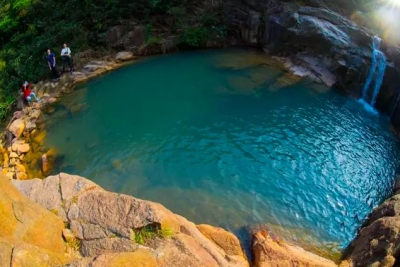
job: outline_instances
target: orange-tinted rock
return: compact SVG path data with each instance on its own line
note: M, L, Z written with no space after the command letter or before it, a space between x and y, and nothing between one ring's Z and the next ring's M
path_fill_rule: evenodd
M21 119L17 119L10 125L9 130L13 135L17 137L17 138L21 136L25 128L25 124L23 120Z
M28 175L24 172L20 172L16 174L16 178L19 180L26 180L28 179Z
M24 143L26 144L21 144L17 146L17 150L18 154L20 154L27 153L30 149L30 148L29 144Z
M54 168L54 165L57 154L57 151L53 148L49 150L44 154L42 155L41 160L41 170L43 175L46 176L50 174Z
M338 266L333 262L328 260L306 251L300 248L292 246L271 237L266 230L255 232L253 241L254 265L256 267L290 267L294 266L299 267L331 267Z
M64 220L69 222L74 236L81 240L80 251L84 257L93 257L101 254L124 253L122 257L113 258L117 255L102 257L102 264L118 264L128 259L126 255L137 257L137 264L153 263L148 266L195 267L217 267L221 266L238 267L248 267L249 265L235 239L233 235L219 228L212 229L207 226L208 234L213 240L208 238L201 233L194 224L168 210L159 204L134 198L130 196L108 192L92 182L81 177L62 173L56 176L49 177L43 180L37 179L26 181L12 181L16 186L28 197L50 210L55 210ZM135 230L146 226L167 231L169 235L162 235L145 240L144 245L135 243ZM142 255L134 254L145 245L150 254Z
M239 240L236 236L229 232L221 228L208 225L197 225L197 227L203 235L209 239L214 243L223 249L228 255L235 256L239 256L244 257L244 256Z
M13 186L8 179L0 175L0 266L18 266L23 267L46 266L61 266L69 263L73 260L72 256L64 252L66 248L61 235L64 227L62 220L53 214L24 196ZM9 252L11 247L12 253Z

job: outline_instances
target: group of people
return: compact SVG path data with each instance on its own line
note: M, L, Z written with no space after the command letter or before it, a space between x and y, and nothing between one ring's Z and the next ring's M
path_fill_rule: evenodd
M61 54L63 66L62 73L66 72L65 71L66 65L68 65L71 75L74 70L73 71L73 66L71 52L70 48L64 42L63 49L61 50ZM47 57L46 57L48 64L50 70L51 70L53 80L54 79L59 79L60 75L57 68L56 62L56 58L55 54L50 50L52 49L48 49L47 52ZM31 90L30 86L32 86L26 81L25 81L22 86L22 93L24 98L28 103L29 104L32 99L36 100L38 102L40 101L37 97L35 93Z
M61 54L63 66L62 73L64 73L66 65L68 65L70 73L72 74L73 70L73 68L72 57L70 48L64 43L62 51L61 49ZM48 65L52 73L52 78L55 79L61 78L57 68L56 62L56 58L55 54L50 50L52 49L48 49L47 52L47 59Z

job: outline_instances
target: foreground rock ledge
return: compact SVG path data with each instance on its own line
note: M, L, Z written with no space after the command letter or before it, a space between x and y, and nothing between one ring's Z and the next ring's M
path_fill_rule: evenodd
M55 176L51 176L43 180L37 179L25 181L13 180L14 185L26 196L61 217L64 222L70 229L79 242L79 251L82 257L72 262L71 266L203 266L249 266L248 262L244 255L237 238L232 234L222 229L209 226L197 226L182 217L171 212L159 204L134 198L126 195L107 192L92 182L84 178L61 173ZM159 227L173 232L171 237L154 237L142 244L135 243L135 231L146 226Z
M36 230L44 240L37 243L34 234L27 240L28 244L22 247L24 253L16 254L18 250L1 241L0 234L0 266L9 266L10 258L20 260L16 266L47 266L92 267L109 266L188 267L211 267L215 266L238 267L248 267L249 263L244 254L237 237L221 228L205 225L196 225L182 217L173 213L159 204L134 198L126 195L108 192L92 182L82 177L62 173L42 180L38 179L24 181L14 180L12 182L18 190L15 189L7 178L0 176L0 182L7 186L0 187L0 197L7 192L11 192L17 199L21 199L30 205L34 205L36 213L26 213L24 223L32 215L30 226L42 213L47 215L46 220L52 225L39 224ZM333 262L324 259L300 249L272 239L262 231L255 234L253 249L255 254L254 266L262 267L273 266L336 266ZM144 242L137 242L135 236L138 230L148 226L168 229L173 233L169 236L154 236ZM6 228L11 223L1 220L6 233L12 233L13 229ZM5 201L8 197L0 198L0 204ZM12 215L12 207L17 204L8 204ZM40 260L33 261L37 254ZM29 198L22 196L17 190Z

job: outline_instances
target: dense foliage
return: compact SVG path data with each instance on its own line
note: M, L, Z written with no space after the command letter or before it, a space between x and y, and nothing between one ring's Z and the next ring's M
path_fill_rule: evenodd
M198 16L198 23L189 18L188 14L195 14L199 8L199 1L206 5L214 5L217 1L206 2L208 1L182 0L70 0L66 1L56 0L3 0L0 4L0 118L4 113L5 109L12 103L19 88L23 81L27 80L35 82L48 76L49 72L45 58L47 48L54 49L57 56L63 43L66 42L73 48L73 52L104 46L102 41L106 31L109 27L130 20L148 26L149 30L148 42L158 43L159 39L155 36L151 36L151 29L156 22L156 18L163 15L172 16L174 23L173 30L180 30L183 34L182 41L190 46L201 46L215 34L223 34L223 28L218 27L216 19L217 14L207 12Z

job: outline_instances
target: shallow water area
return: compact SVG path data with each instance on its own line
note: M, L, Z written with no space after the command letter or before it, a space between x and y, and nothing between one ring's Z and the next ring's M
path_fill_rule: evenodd
M162 203L171 210L197 223L207 223L224 227L237 232L250 225L267 224L277 233L299 244L307 242L321 246L336 246L343 248L354 236L362 221L374 207L390 196L399 160L399 143L391 132L388 118L368 112L357 101L326 87L297 79L280 69L278 63L258 52L238 50L188 52L150 58L94 80L67 96L56 106L48 124L47 147L56 147L63 156L63 163L54 172L62 171L87 177L107 189Z

